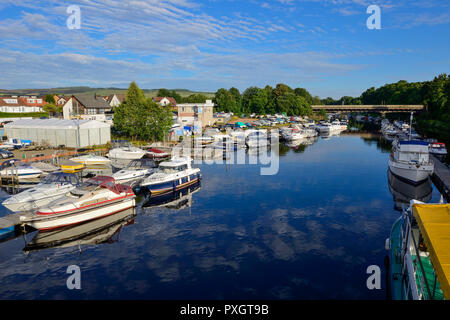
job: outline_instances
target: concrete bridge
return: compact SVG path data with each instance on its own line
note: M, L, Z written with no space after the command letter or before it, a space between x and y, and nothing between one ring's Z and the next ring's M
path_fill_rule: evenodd
M312 105L312 110L317 111L324 110L328 112L371 112L388 113L411 112L415 112L422 111L425 109L424 105Z

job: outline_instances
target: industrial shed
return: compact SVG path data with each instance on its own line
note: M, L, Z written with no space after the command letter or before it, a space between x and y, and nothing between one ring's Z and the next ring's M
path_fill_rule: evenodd
M106 123L93 120L64 120L63 119L24 119L15 121L4 126L5 130L5 135L9 138L13 138L26 140L30 140L39 144L48 144L51 146L57 146L62 145L73 148L80 148L95 145L100 145L108 143L111 139L110 129L110 125ZM78 145L78 136L81 142ZM78 122L80 132L78 133Z

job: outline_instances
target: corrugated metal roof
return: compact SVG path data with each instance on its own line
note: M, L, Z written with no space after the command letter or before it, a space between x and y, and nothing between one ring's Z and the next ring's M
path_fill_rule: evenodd
M53 118L51 119L21 119L5 125L5 128L49 128L60 129L64 128L71 129L77 129L77 120L66 120ZM110 125L106 123L98 121L92 120L79 120L80 128L97 128L110 127Z

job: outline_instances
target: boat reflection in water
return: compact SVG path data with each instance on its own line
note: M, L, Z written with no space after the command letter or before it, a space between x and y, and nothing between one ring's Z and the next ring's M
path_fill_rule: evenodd
M22 251L27 252L48 248L63 247L68 247L82 245L93 245L117 242L119 237L119 233L123 226L129 225L134 223L134 219L136 215L135 208L131 208L99 219L89 221L75 226L60 228L52 231L38 232L34 238L29 242Z
M165 194L158 196L149 196L146 200L143 205L144 211L148 208L165 207L163 208L178 210L183 209L187 207L191 207L192 203L192 195L200 190L201 186L200 182L196 184L189 187L176 192L175 193Z
M402 211L402 205L408 208L410 201L414 199L423 202L427 202L431 200L432 196L432 185L430 179L426 180L420 184L416 185L409 184L405 181L398 178L389 171L388 169L388 177L389 189L393 197L395 210Z

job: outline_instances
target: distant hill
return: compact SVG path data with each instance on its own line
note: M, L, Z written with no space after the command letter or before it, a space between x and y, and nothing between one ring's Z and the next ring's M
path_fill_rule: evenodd
M10 90L0 89L0 95L31 95L42 96L48 94L55 94L67 95L89 93L101 95L120 94L126 93L127 89L110 87L108 88L93 88L82 86L78 87L67 87L35 89L16 89ZM196 94L200 93L206 95L207 97L214 98L214 92L201 92L193 91L186 89L169 89L174 90L180 95L184 97L188 96L192 94ZM159 89L143 89L146 96L151 97L156 96Z

